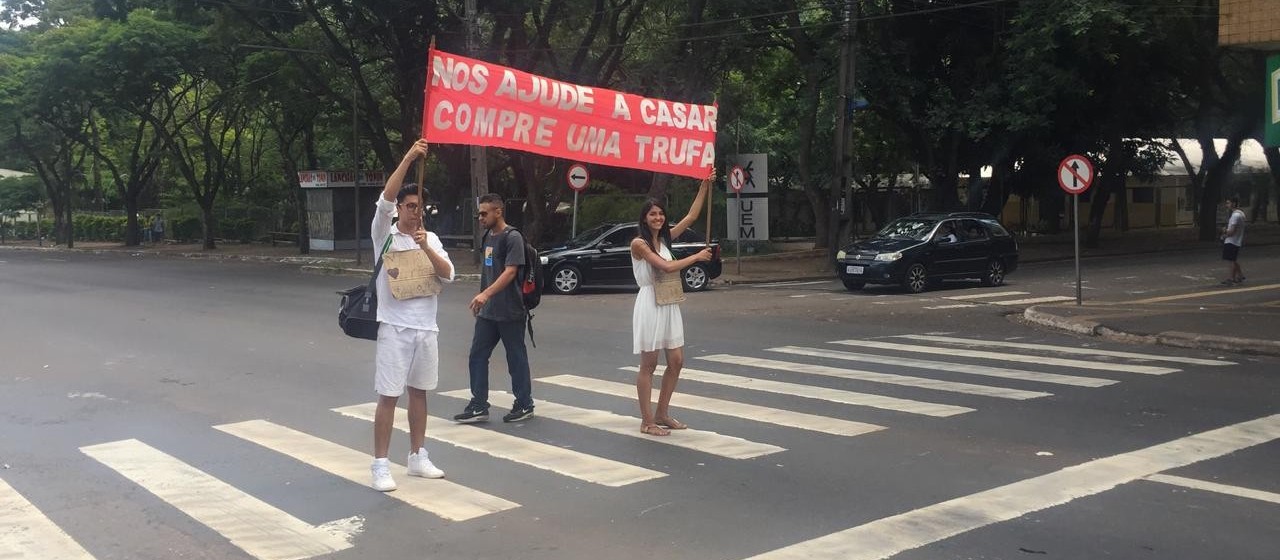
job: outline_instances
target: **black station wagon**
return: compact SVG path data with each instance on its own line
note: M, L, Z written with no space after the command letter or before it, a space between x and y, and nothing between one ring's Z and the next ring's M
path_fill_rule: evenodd
M960 213L924 213L898 219L887 225L871 238L855 242L843 248L837 255L838 276L848 290L860 290L867 284L900 284L913 293L922 292L937 282L946 279L979 279L984 286L1002 285L1007 274L1015 270L1018 264L1018 248L1015 239L993 216L983 213L964 212Z
M630 243L636 236L636 223L608 223L584 231L572 239L540 252L547 289L553 293L575 294L584 286L635 286L631 260ZM711 280L720 276L722 269L719 244L713 241L711 247L713 254L712 260L693 264L682 270L681 277L686 291L700 291L708 288ZM673 257L679 259L695 253L706 246L703 235L690 228L672 242Z

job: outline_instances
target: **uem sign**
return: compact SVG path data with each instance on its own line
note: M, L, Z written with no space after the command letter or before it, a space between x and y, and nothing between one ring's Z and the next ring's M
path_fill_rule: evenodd
M430 52L429 82L425 94L422 137L431 142L502 147L592 163L656 171L702 179L710 173L714 165L717 106L667 101L563 82L490 63L434 50Z

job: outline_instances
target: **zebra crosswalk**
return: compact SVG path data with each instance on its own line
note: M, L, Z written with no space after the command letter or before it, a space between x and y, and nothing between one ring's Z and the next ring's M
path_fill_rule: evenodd
M890 289L874 294L863 294L859 297L852 297L846 293L846 289L836 280L820 280L816 281L788 281L746 285L743 289L799 292L786 296L792 298L822 298L833 302L856 301L864 302L869 298L884 299L871 302L878 305L919 305L926 310L949 310L979 307L983 305L1012 306L1025 306L1073 301L1076 297L1065 295L1036 295L1026 291L990 289L983 290L941 291L924 294L906 294ZM939 299L948 303L938 303ZM945 295L952 292L958 295Z
M794 437L862 438L893 431L900 422L936 422L1013 402L1033 401L1066 391L1104 390L1138 376L1170 375L1187 366L1218 367L1235 365L1227 360L1040 344L1018 340L987 340L946 333L920 333L864 339L833 340L810 346L783 345L745 354L716 353L691 357L673 406L718 430L688 429L663 438L643 435L635 414L615 412L634 409L635 388L620 372L637 372L635 365L616 365L595 376L559 371L536 379L536 419L515 430L456 424L435 415L428 420L429 447L451 446L493 458L501 470L532 469L613 492L634 485L681 483L679 467L632 464L634 454L612 457L616 450L637 447L726 461L753 461L788 453ZM81 446L78 450L130 485L143 489L192 520L211 529L244 554L260 560L294 560L326 555L357 546L363 511L318 525L264 499L219 478L197 461L190 462L136 438ZM269 450L288 469L302 469L363 488L369 484L368 453L331 440L327 434L259 418L214 425L209 429L231 436L229 444ZM92 560L104 551L118 557L120 544L80 540L75 527L63 527L13 485L0 478L0 560L56 559ZM463 476L456 480L405 480L394 493L372 494L445 523L466 523L520 508L538 495L512 495L509 487ZM539 423L556 423L588 440L605 440L612 445L560 445L539 439ZM376 403L363 402L332 408L333 423L372 423ZM394 428L407 431L407 412L397 409ZM469 399L469 390L440 392L449 399ZM510 398L495 390L490 400ZM466 468L461 465L444 464L445 470ZM767 424L782 431L756 429Z

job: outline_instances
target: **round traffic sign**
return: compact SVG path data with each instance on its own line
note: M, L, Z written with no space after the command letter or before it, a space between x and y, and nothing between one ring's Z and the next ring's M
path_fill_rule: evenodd
M1058 167L1058 181L1061 188L1069 194L1078 195L1088 190L1094 177L1094 167L1092 162L1085 156L1074 154L1064 158Z
M569 187L577 192L581 192L586 189L590 179L589 174L584 164L576 163L570 166L566 174L566 179Z
M729 186L736 192L740 192L744 186L746 181L745 171L739 166L735 166L731 168L729 175Z

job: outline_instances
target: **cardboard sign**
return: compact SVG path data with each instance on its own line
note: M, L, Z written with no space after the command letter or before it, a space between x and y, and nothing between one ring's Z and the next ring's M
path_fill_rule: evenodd
M389 252L383 256L384 262L383 267L386 272L390 291L397 300L404 300L438 295L442 288L441 282L435 273L434 268L424 251L417 249L412 250Z

